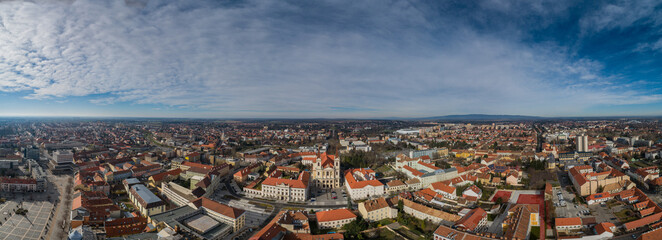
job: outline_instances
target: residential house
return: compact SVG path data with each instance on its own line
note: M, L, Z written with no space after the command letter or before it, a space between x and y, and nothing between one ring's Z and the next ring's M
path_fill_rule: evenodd
M555 229L557 233L557 236L563 236L576 235L581 234L581 231L583 227L581 218L577 217L572 217L574 218L556 218L555 221Z
M457 197L456 188L445 184L446 183L440 182L435 182L430 185L430 189L444 196L445 198L450 199L456 199Z
M480 232L486 228L487 224L487 212L480 208L476 208L471 210L459 220L454 225L457 229L470 232Z
M475 201L479 200L482 196L482 190L475 185L472 185L463 191L462 195L466 200L475 202Z

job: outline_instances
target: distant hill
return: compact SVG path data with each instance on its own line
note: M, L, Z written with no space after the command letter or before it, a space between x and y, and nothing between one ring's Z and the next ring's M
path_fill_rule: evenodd
M514 115L499 115L477 114L467 114L465 115L457 115L435 116L431 117L419 118L419 120L444 120L463 121L461 120L470 121L510 121L533 120L537 120L543 119L545 118L536 116Z

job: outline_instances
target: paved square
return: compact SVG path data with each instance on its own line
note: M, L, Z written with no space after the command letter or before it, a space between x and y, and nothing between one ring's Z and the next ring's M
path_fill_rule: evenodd
M0 213L2 217L0 221L2 224L0 227L0 240L21 239L42 239L47 234L46 226L49 220L54 207L52 203L44 201L28 202L22 202L22 208L27 209L28 213L24 216L22 215L14 214L14 210L20 206L17 202L9 201L0 206Z

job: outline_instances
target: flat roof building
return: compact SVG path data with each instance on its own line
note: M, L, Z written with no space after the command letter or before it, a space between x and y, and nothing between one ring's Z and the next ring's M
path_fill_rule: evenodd
M194 235L202 239L209 239L213 240L220 239L227 237L230 233L238 231L244 227L245 219L244 210L239 209L228 206L204 197L200 197L187 205L158 214L150 216L151 222L154 226L162 224L166 227L174 229L178 228Z

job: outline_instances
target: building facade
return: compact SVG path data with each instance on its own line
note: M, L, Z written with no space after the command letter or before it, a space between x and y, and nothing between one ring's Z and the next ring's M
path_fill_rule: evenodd
M381 196L385 194L385 189L384 185L380 181L376 179L375 171L368 169L362 168L360 169L351 169L346 171L345 176L345 186L349 195L353 200L364 199L372 197Z
M383 219L390 218L397 218L397 211L394 207L389 205L387 201L383 197L377 199L361 202L359 203L358 208L359 212L365 220L370 221L379 221Z
M131 187L129 193L129 197L130 199L138 209L142 215L146 216L150 216L156 214L164 212L166 207L166 203L157 196L150 191L147 187L141 184L136 184Z
M350 211L346 209L336 209L332 210L316 212L317 222L318 220L318 225L320 229L335 228L340 228L356 219L356 215Z
M247 196L255 198L256 197L294 202L303 202L307 200L310 194L309 189L310 174L306 171L301 171L297 173L290 172L286 174L278 170L273 172L270 176L260 183L256 181L243 188ZM293 176L289 176L292 174L297 174Z
M33 192L37 191L37 181L34 179L4 178L0 178L0 189L5 192Z
M315 188L323 190L328 190L338 188L343 184L341 184L340 163L340 157L333 155L329 155L323 152L316 160L313 164L312 171L312 183Z
M584 135L580 135L576 137L576 147L578 152L587 152L589 151L588 146L588 136Z
M607 189L613 189L612 185L617 187L613 191L619 191L624 188L628 188L632 185L630 181L630 177L615 169L608 167L600 172L595 172L591 166L585 165L571 168L569 171L571 181L577 191L582 197L597 193L600 188Z

